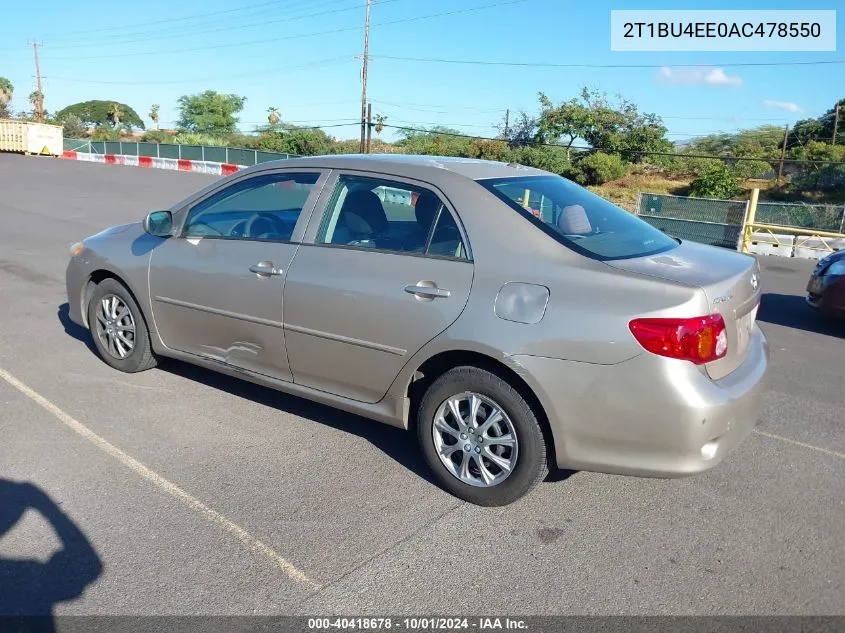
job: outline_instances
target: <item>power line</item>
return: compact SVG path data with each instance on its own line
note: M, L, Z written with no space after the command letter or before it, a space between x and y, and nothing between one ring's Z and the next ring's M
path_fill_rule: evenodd
M621 154L633 154L647 156L658 156L682 158L711 159L738 161L765 162L781 162L777 159L770 159L700 154L683 154L675 152L665 152L585 146L574 145L569 146L557 143L534 142L524 143L530 146L553 147L591 152L598 151ZM506 145L507 140L500 138L493 138L449 132L435 132L421 128L416 128L384 124L384 128L389 128L413 132L443 136L464 138L488 141L496 141ZM845 165L845 161L820 161L808 159L784 159L784 163L801 163Z
M387 101L377 98L371 98L374 103L392 106L402 109L434 114L450 114L455 110L463 110L483 112L503 112L509 108L513 110L512 106L490 107L484 108L468 106L453 106L441 103L440 104L400 103ZM726 116L721 117L699 116L668 116L660 115L660 119L683 120L726 121L730 122L753 121L769 121L784 122L788 117L748 117ZM429 108L449 108L445 110L435 110Z
M588 68L599 69L603 68L622 69L649 69L662 68L667 66L678 67L767 67L845 64L845 60L770 62L743 62L716 64L612 64L577 63L520 62L435 58L425 58L385 55L376 55L373 59L378 59L432 63L459 64L473 65L527 67L558 68Z
M201 77L190 77L176 80L152 81L106 81L59 77L51 77L51 79L65 82L104 85L161 85L182 84L196 82L202 82L232 79L254 76L263 76L277 72L297 70L309 68L337 65L354 61L352 54L345 56L324 59L297 65L277 67L228 75L216 75Z
M109 31L129 29L141 26L147 26L193 20L199 18L252 10L262 7L289 3L293 0L272 0L258 4L238 7L234 8L188 15L183 17L171 18L150 21L121 26L119 25L89 29L83 29L42 34L46 37L74 34L88 35L94 33Z
M329 10L271 20L265 20L237 26L227 25L209 29L205 28L190 32L179 31L174 33L162 34L154 33L148 37L140 37L136 39L123 39L123 33L118 33L114 36L120 39L120 45L126 44L195 36L223 32L230 32L236 30L268 25L293 22L299 20L357 10L365 5L357 4L353 6ZM62 50L86 48L94 48L102 46L101 42L89 42L82 44L59 46L51 46L51 50ZM401 0L381 0L380 4L385 4ZM140 33L131 35L131 37L140 36L145 34Z
M421 20L443 17L473 12L526 2L528 0L506 0L506 1L461 9L399 19L373 24L372 27L378 27L409 23ZM326 35L334 35L338 33L360 30L359 25L316 32L240 42L226 43L226 49L263 44ZM220 45L212 45L179 49L147 51L112 54L108 55L109 59L142 56L165 55L219 49ZM50 57L55 60L65 60L102 59L102 55L92 55L90 56L68 56Z
M484 112L504 112L508 107L496 108L482 108L466 106L447 106L443 104L412 104L414 103L401 104L380 99L375 98L371 98L372 103L382 104L397 107L404 109L435 114L449 114L456 110L464 110ZM449 108L446 110L436 110L424 109L422 108L440 108L444 107Z

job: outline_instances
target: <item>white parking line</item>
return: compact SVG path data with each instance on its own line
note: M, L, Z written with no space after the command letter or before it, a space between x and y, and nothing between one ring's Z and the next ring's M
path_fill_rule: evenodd
M215 510L209 507L173 483L169 481L100 436L9 373L0 367L0 376L10 385L52 414L63 424L163 491L180 501L188 507L233 536L251 551L269 559L292 580L311 589L319 590L320 586L276 551Z
M757 429L753 429L753 432L762 436L796 445L813 450L842 459L845 459L845 454L839 452L809 444L782 436L763 431Z

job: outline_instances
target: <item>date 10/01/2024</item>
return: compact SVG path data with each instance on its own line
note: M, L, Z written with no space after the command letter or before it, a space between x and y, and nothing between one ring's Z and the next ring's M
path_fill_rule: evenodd
M384 618L374 617L368 618L359 617L355 618L308 618L308 630L360 630L392 629L413 631L426 630L522 630L529 628L524 620L512 618L490 617L467 618L463 617L458 618L430 617Z

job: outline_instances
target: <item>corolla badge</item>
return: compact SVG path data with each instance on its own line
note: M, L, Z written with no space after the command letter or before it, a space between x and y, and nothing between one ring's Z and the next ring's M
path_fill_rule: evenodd
M750 279L750 283L753 289L755 290L757 289L759 284L758 277L757 273L753 273Z

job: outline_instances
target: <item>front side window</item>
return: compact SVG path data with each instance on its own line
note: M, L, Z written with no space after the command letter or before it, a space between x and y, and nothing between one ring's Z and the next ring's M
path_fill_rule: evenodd
M276 241L289 241L307 199L319 177L316 173L304 174L271 174L258 176L237 182L195 205L187 217L183 230L183 237L208 237Z
M341 176L330 200L316 239L317 243L357 247L383 251L425 254L433 256L466 259L465 247L455 219L436 194L429 190L402 183L376 178L352 176Z
M559 241L580 253L598 260L608 260L641 257L667 251L678 246L676 241L637 217L582 187L559 176L537 176L480 180L476 181Z

